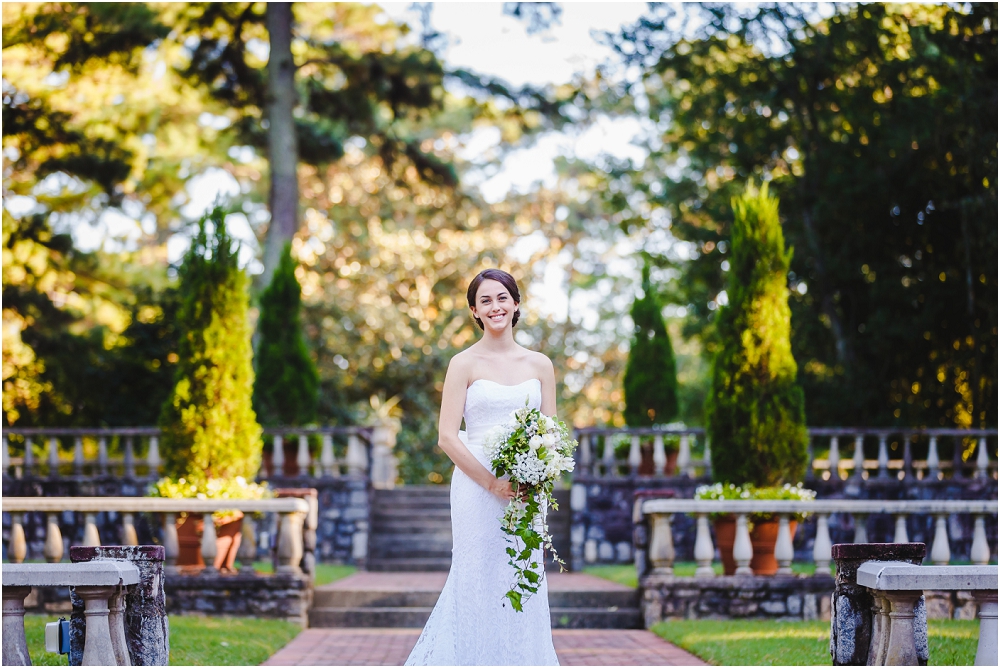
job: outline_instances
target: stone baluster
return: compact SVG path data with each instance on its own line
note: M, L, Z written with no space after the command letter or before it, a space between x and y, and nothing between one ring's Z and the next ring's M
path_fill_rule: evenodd
M297 512L279 512L280 519L279 536L277 551L278 566L275 573L289 573L297 575L301 574L300 564L303 554L303 539L302 532L303 522L305 518L303 513Z
M853 513L854 527L854 538L853 542L856 544L861 544L868 543L867 530L867 514L857 513Z
M825 513L816 513L816 535L814 540L813 553L813 557L816 569L816 574L825 574L829 573L830 565L832 558L832 543L830 538L828 521L830 517Z
M241 531L241 541L237 556L240 563L239 572L244 573L251 574L255 573L254 565L257 555L256 523L251 513L244 514Z
M948 514L936 514L935 518L935 532L930 556L932 564L937 565L948 565L951 557L947 525Z
M879 436L878 463L878 476L881 480L889 477L888 470L888 460L889 462L887 443L887 434L881 433Z
M107 438L104 436L100 436L98 442L98 467L101 475L108 475L108 465L109 461L108 454Z
M96 522L96 513L87 512L85 515L85 525L82 546L95 547L102 545L101 544Z
M332 434L325 432L322 436L322 444L320 458L320 464L322 468L322 475L325 477L339 477L340 473L336 460L334 451L333 438Z
M777 575L793 575L791 565L794 556L794 551L791 534L789 514L781 514L779 517L779 525L774 554L778 564Z
M117 665L117 659L112 642L109 620L110 609L109 600L118 590L118 586L85 586L77 585L74 590L77 595L83 600L85 608L85 623L86 629L82 665L109 666Z
M23 562L27 555L27 547L25 534L23 525L24 517L23 513L11 513L11 525L10 529L7 556L11 563L19 564Z
M913 464L912 447L911 438L907 435L903 435L903 475L906 480L911 480L913 477Z
M984 478L988 477L989 460L987 448L987 441L985 437L981 437L978 441L977 448L977 453L975 477L978 478Z
M348 440L346 457L348 470L349 474L360 475L364 475L368 468L368 457L364 446L359 436L355 431L348 434Z
M135 479L135 467L134 444L134 438L131 436L125 438L124 451L124 477L129 480Z
M922 595L922 591L885 591L882 596L890 603L888 641L883 665L891 665L914 666L918 665L917 647L914 641L915 635L915 625L914 621L917 604Z
M895 529L893 542L898 544L901 543L908 543L907 519L905 514L898 514L895 518Z
M122 524L120 540L122 545L129 546L138 546L138 541L137 534L134 523L134 513L122 513Z
M149 438L149 446L147 456L148 475L152 478L158 477L159 469L162 463L159 450L158 436L154 435Z
M864 470L864 436L860 434L855 435L854 448L854 452L853 456L854 470L852 476L855 480L859 481L863 478Z
M311 462L307 435L300 433L298 436L298 445L296 461L298 469L298 477L303 478L309 475L308 469Z
M839 444L838 436L831 436L830 441L828 460L828 467L830 475L830 479L834 480L839 479L839 465L840 461Z
M218 573L215 563L218 555L217 544L217 537L212 513L207 512L203 514L203 530L200 545L200 550L205 566L201 573L203 575L213 575Z
M615 461L615 450L614 443L615 439L609 435L605 435L602 461L603 471L605 476L611 477L617 475L617 467Z
M671 525L673 514L654 513L652 517L651 527L652 535L649 546L649 559L653 569L653 574L664 575L672 575L675 556Z
M34 466L33 439L29 436L25 438L25 448L23 462L23 469L22 476L26 478L31 476Z
M10 452L8 440L6 436L2 436L3 443L2 458L2 474L5 476L9 475L9 471L11 466L10 457Z
M84 462L84 457L82 437L78 436L74 438L73 464L73 468L75 476L79 476L83 474Z
M814 439L812 435L807 436L807 455L806 460L807 464L805 472L805 478L808 482L815 478L814 467Z
M31 586L3 586L2 591L2 665L7 666L28 666L32 665L29 655L26 640L24 625L24 617L25 613L24 600L31 592Z
M695 577L702 578L709 578L714 577L715 573L712 565L712 561L714 557L714 547L712 541L709 525L708 514L704 513L696 513L696 537L694 549L694 556L697 565L695 573Z
M962 479L964 476L963 469L964 463L963 459L964 441L960 436L954 436L952 439L954 445L953 452L953 463L952 478L956 480Z
M985 531L985 521L983 515L976 515L974 519L973 538L970 553L970 558L973 564L982 565L986 565L989 563L991 554Z
M704 476L711 479L712 466L711 457L710 441L706 433L704 437L704 451L703 458Z
M589 434L582 434L579 439L579 450L580 472L585 475L591 472L592 460L592 454Z
M694 477L694 472L692 464L690 442L690 437L687 433L681 435L678 455L677 460L677 468L681 476L690 478Z
M750 565L753 555L753 550L748 528L747 517L745 513L737 513L736 530L733 551L733 557L736 564L735 575L752 575L752 571Z
M43 555L48 563L59 563L62 558L64 550L63 540L58 521L59 514L54 512L46 513L46 527L45 542L43 548Z
M58 453L59 444L58 439L54 436L49 437L48 460L49 469L48 474L50 478L55 478L59 476L59 451Z
M118 666L132 666L125 634L124 616L125 606L125 588L119 585L115 594L108 598L109 610L108 621L112 648Z
M992 666L997 665L998 657L998 592L994 590L976 590L971 593L979 608L978 617L980 621L979 638L974 664L978 666Z
M179 555L179 540L176 523L176 513L163 513L163 536L164 558L164 573L171 575L177 574L178 570L177 566L177 562Z
M283 436L280 434L275 434L273 438L272 467L271 477L280 477L284 475L284 449Z
M883 665L888 644L888 629L890 624L889 611L889 602L878 592L872 591L872 627L868 658L866 665L874 666Z
M653 442L653 453L654 473L657 477L661 477L665 474L666 456L663 434L655 434Z
M939 479L940 463L937 441L937 436L930 436L929 441L929 446L927 460L927 474L929 479L934 480Z
M641 462L641 453L640 436L633 434L631 437L628 458L629 469L632 475L637 475L638 473Z

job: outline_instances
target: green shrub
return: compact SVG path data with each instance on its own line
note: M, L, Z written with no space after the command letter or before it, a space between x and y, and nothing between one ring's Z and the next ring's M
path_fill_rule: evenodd
M648 263L642 270L642 284L643 296L635 300L631 312L634 328L634 335L624 375L625 419L628 425L634 427L669 423L678 413L676 364L671 342L661 312L661 308L650 281Z
M290 243L286 245L270 284L261 295L258 326L259 340L255 358L256 376L253 395L253 405L262 425L300 425L312 422L316 419L318 397L319 377L302 332L301 309L301 287L295 275L296 263L292 257Z
M749 184L743 194L733 199L734 219L731 238L732 251L727 286L729 304L721 308L718 319L719 351L713 363L711 388L706 404L706 429L711 442L713 474L717 481L764 486L797 481L803 474L806 461L807 435L805 425L803 392L796 382L797 366L791 352L787 278L792 251L785 249L778 213L778 199L768 196L766 183L759 191Z
M218 206L199 221L198 229L179 271L181 300L177 323L180 334L179 357L174 387L161 412L162 447L166 476L173 478L185 478L188 483L200 485L213 478L233 478L239 475L251 481L259 469L262 449L261 430L251 404L253 376L248 307L248 279L238 265L238 248L226 230L224 209Z

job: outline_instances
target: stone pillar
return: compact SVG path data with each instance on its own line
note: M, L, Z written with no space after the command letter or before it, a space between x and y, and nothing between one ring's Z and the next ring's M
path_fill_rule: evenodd
M73 563L109 560L125 560L136 566L139 572L139 583L126 589L124 615L125 637L132 666L167 666L169 658L169 630L165 599L163 570L165 555L164 546L133 546L70 547L70 558ZM69 657L69 665L82 665L86 622L84 616L83 600L71 591L73 610L70 635L71 649Z
M830 652L835 666L848 666L871 665L868 661L873 642L878 642L881 638L875 629L876 619L880 607L867 588L857 585L857 569L866 561L897 561L919 565L925 556L926 546L922 543L867 543L863 544L837 544L832 547L832 556L836 566L836 582L832 600L830 646ZM928 664L926 610L922 595L915 607L914 631L919 665Z
M4 586L2 590L2 632L3 636L2 651L2 664L6 666L10 665L23 666L32 665L30 660L25 637L24 622L25 607L24 600L31 592L31 587L23 586Z
M302 571L314 579L315 575L317 536L319 510L318 499L318 490L314 488L278 488L273 490L276 498L303 498L309 505L309 510L303 524L303 552L302 559L299 565ZM279 528L279 537L275 544L280 544L280 525Z

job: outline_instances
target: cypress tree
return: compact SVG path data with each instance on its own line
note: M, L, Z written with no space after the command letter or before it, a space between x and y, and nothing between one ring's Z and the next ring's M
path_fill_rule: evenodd
M634 325L634 336L627 362L624 378L625 411L624 416L628 425L634 427L668 423L678 414L676 364L670 339L661 312L661 308L650 281L649 267L647 263L642 270L642 297L636 299L631 310L631 315Z
M804 413L804 394L796 382L797 366L791 351L787 279L792 250L786 251L778 213L778 200L768 195L766 184L758 190L749 184L743 194L733 199L732 255L727 285L729 304L721 309L718 319L719 351L713 363L710 393L706 402L706 425L711 444L713 472L717 481L764 486L797 481L803 473L806 460L807 438Z
M202 484L210 478L254 477L259 469L262 449L261 430L251 404L253 380L251 334L248 318L248 278L238 265L238 248L227 232L224 220L227 212L217 207L199 221L198 229L179 271L181 300L178 318L180 337L175 385L161 412L162 443L166 475L170 477L182 477L194 484Z
M300 425L315 421L317 409L319 377L303 335L300 313L301 301L301 287L295 275L295 262L292 257L290 244L286 244L270 284L261 296L258 330L260 336L256 356L256 380L254 386L253 405L262 423L266 425Z

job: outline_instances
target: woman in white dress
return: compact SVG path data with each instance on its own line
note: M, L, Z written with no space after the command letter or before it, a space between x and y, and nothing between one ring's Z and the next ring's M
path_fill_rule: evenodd
M505 550L507 544L498 522L508 502L517 495L509 481L496 478L482 449L483 436L494 426L507 421L512 410L527 404L552 417L556 411L555 377L552 362L543 354L527 350L514 341L513 329L519 318L520 294L512 275L497 269L486 269L474 278L466 296L474 319L484 333L480 340L451 359L444 384L439 423L439 445L455 464L450 494L453 535L453 557L448 579L432 613L405 665L559 665L552 641L547 584L544 578L538 591L523 605L523 612L514 611L504 596L513 583L514 573ZM459 432L464 416L467 432Z

